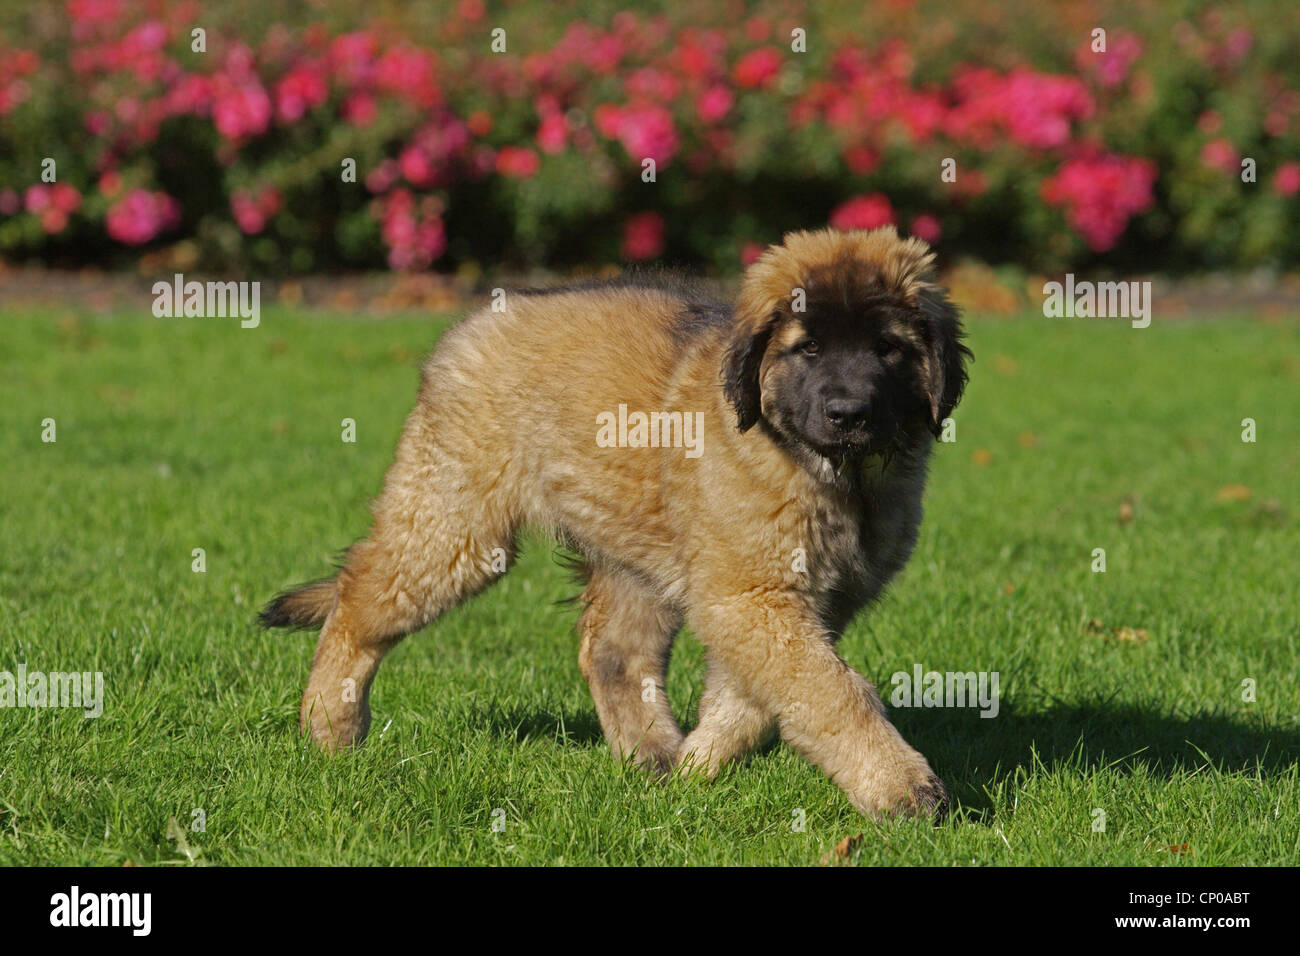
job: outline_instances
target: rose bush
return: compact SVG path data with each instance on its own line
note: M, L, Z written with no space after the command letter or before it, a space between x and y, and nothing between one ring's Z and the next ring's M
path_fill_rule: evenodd
M681 13L574 12L464 0L429 11L370 18L362 5L324 4L324 20L304 22L277 1L223 4L220 17L190 0L69 0L10 15L0 36L0 255L65 262L127 263L143 249L180 249L210 268L293 272L333 267L419 269L505 262L518 266L674 259L732 271L787 229L825 223L848 229L891 223L941 245L942 251L1053 269L1096 263L1169 269L1296 264L1300 257L1300 95L1292 41L1300 32L1298 7L1260 3L1041 4L1028 14L1019 3L739 4L706 0ZM492 30L505 29L506 50L494 53ZM1096 27L1106 28L1106 52L1093 49ZM1256 182L1242 182L1243 161L1254 164Z

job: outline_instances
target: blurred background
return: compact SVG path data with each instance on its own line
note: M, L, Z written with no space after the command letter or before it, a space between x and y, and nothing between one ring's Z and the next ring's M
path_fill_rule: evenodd
M1289 2L1056 2L1005 0L870 3L710 0L683 3L383 2L71 0L6 4L0 17L0 261L163 274L173 270L278 277L345 272L434 273L472 285L485 271L600 270L638 261L683 265L706 274L731 275L792 227L896 225L937 245L946 267L969 260L993 269L987 307L998 310L999 283L1015 295L1041 274L1069 270L1176 275L1211 271L1274 277L1300 262L1300 5ZM56 181L41 180L46 158L56 161ZM497 28L504 30L505 52L492 52ZM643 181L644 161L654 160L654 182Z

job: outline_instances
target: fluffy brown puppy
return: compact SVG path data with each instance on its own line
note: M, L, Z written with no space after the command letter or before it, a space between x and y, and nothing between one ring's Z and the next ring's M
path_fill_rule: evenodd
M933 255L924 243L886 230L793 232L748 269L736 307L706 301L678 284L631 280L508 297L504 310L476 312L447 333L426 363L418 397L373 510L372 533L351 548L337 577L281 595L262 612L267 626L323 626L301 709L302 728L328 750L358 744L368 731L368 693L380 660L398 641L488 585L509 566L521 528L547 529L580 553L585 578L579 659L612 751L662 771L681 765L711 774L778 731L785 740L830 775L859 810L871 814L943 812L948 795L926 761L892 726L872 685L837 656L833 644L857 610L875 598L905 563L915 543L932 437L960 397L966 379L957 313L931 275ZM708 650L708 675L697 727L683 738L662 690L671 644L685 621Z

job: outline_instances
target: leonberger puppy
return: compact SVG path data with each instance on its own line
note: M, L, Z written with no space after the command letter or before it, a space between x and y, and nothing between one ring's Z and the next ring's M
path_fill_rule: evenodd
M943 783L887 719L876 689L836 653L835 642L858 610L875 599L907 560L917 538L930 445L964 391L966 351L955 307L933 276L933 254L924 242L883 230L791 232L747 269L735 307L710 301L682 283L633 278L509 296L448 330L424 366L419 391L373 511L372 531L348 551L337 576L281 594L261 612L265 626L322 627L300 714L302 730L331 752L361 743L370 724L369 693L379 662L401 639L486 587L509 568L522 528L544 529L576 551L582 577L579 662L612 752L659 772L698 770L712 776L774 733L827 773L865 815L942 815L949 801ZM663 690L670 648L682 624L689 624L707 651L708 669L696 727L684 737Z

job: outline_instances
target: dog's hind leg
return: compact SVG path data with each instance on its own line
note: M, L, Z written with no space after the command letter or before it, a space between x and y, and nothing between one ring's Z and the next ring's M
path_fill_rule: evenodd
M687 736L679 750L677 763L688 769L701 772L710 777L715 776L725 763L743 757L756 747L771 739L776 731L776 717L747 694L739 682L718 662L710 659L704 690L699 707L699 723Z
M431 448L418 448L418 439L407 434L374 508L373 532L351 549L336 582L336 596L322 629L300 712L300 728L330 752L354 746L364 740L370 721L369 692L381 659L404 637L493 582L508 567L515 555L515 524L498 485L466 472L466 465Z
M680 613L665 605L642 583L628 573L617 573L596 569L580 599L586 604L578 625L581 638L579 664L594 699L599 718L614 757L621 759L634 754L636 762L655 773L666 773L672 766L683 737L671 711L666 690L666 673L672 642L682 622Z

